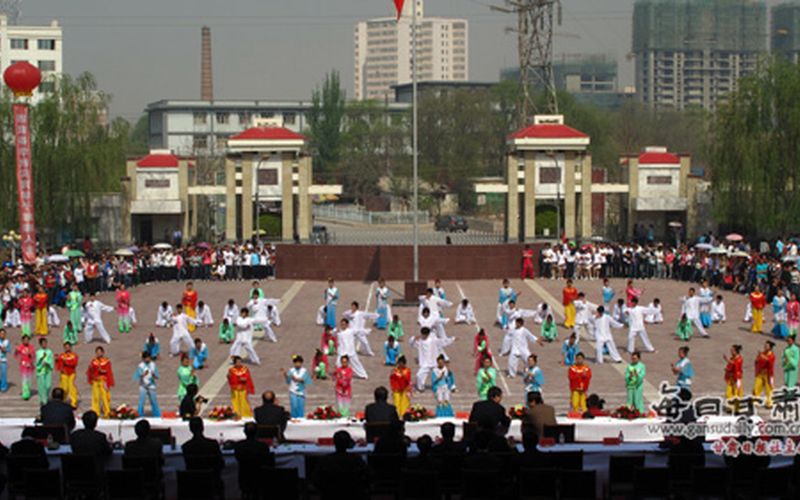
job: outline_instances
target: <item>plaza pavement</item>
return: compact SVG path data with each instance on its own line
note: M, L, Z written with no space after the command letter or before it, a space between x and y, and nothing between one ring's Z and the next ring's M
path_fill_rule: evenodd
M279 342L260 340L254 345L262 360L261 366L249 365L257 388L250 405L260 404L260 393L267 389L276 390L280 403L288 407L288 390L279 368L289 368L292 354L302 354L309 369L315 348L319 345L322 329L315 322L317 309L323 302L324 282L272 280L260 283L268 298L281 298L282 326L275 329ZM112 406L125 403L135 407L138 401L138 388L133 376L144 340L151 331L161 340L162 356L158 363L161 378L158 382L159 402L163 411L176 411L178 404L176 395L178 359L168 357L171 329L155 328L154 323L158 304L166 299L173 305L179 302L184 283L164 283L139 286L129 289L139 322L129 335L116 332L116 312L104 314L105 325L114 340L105 348L113 363L116 385L112 392ZM689 343L695 372L695 396L724 394L723 358L732 343L743 344L745 393L752 391L754 359L763 342L773 336L753 334L742 320L746 304L746 297L722 291L727 305L728 323L709 328L711 339L703 339L696 334ZM645 305L658 296L662 301L665 324L648 326L648 333L658 352L642 355L647 369L646 399L653 401L661 380L674 381L669 365L677 359L677 349L682 343L673 336L680 309L680 299L692 284L668 280L636 281L636 287L645 289L640 302ZM200 298L211 306L216 324L211 328L200 328L197 333L209 346L208 368L199 373L201 392L214 405L231 404L225 376L229 365L228 347L218 344L218 327L224 304L232 297L240 307L246 303L251 284L244 281L227 282L194 282ZM472 302L479 322L489 333L491 348L501 372L505 372L508 358L497 356L504 334L494 323L500 280L442 282L449 300L456 303L466 296ZM468 411L477 397L472 349L476 326L451 324L447 325L448 334L459 338L448 350L458 389L452 397L455 411ZM568 411L568 388L567 369L560 366L561 344L569 332L559 325L559 342L531 347L537 355L546 380L543 397L562 414ZM607 401L607 409L615 408L625 402L624 364L594 364L594 346L584 341L584 350L594 375L589 392L596 392ZM361 358L369 374L369 380L354 380L354 409L360 411L372 398L372 390L379 385L389 386L390 368L383 366L382 350L385 333L374 330L369 340L377 356ZM555 305L559 323L563 322L559 305L563 281L512 279L512 287L520 293L520 307L531 309L544 300ZM34 416L39 410L36 396L25 402L20 397L18 362L12 359L9 363L10 390L0 395L0 417ZM374 283L339 282L339 312L345 310L354 299L374 311ZM82 334L76 350L80 356L78 387L82 397L79 410L90 408L90 389L84 373L99 340L84 345ZM311 412L315 407L334 403L334 382L327 380L314 382L309 389L306 411ZM403 322L406 334L402 347L415 374L417 366L408 339L415 334L416 307L393 308ZM510 380L503 375L498 383L504 392L505 406L524 403L524 388L521 376ZM601 281L576 281L576 287L595 303L601 303ZM612 331L621 354L627 363L627 329ZM423 393L413 395L412 401L434 410L435 401L429 388ZM56 355L61 351L62 327L50 334L51 347ZM403 282L388 282L393 298L402 296ZM612 286L624 297L625 279L613 279ZM19 341L19 329L10 329L7 334L13 345ZM114 305L114 294L106 293L98 297L106 304ZM776 364L776 385L783 385L779 360ZM778 360L786 343L778 342L775 350ZM772 329L771 314L766 313L765 330ZM539 326L529 322L528 326L538 337ZM63 328L67 315L66 310L59 310ZM445 312L452 319L455 313L455 305ZM57 371L53 376L54 387L58 382Z

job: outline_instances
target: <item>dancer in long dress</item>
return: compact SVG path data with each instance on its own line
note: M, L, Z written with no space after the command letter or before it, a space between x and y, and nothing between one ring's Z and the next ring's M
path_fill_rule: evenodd
M432 389L435 395L437 402L436 417L440 418L455 417L450 400L452 388L449 381L449 369L446 364L444 356L440 355L437 358L437 367L433 369L432 380Z
M328 278L328 286L325 292L326 322L326 324L334 329L337 325L336 316L337 318L337 302L339 298L339 292L337 287L335 286L333 278Z
M375 293L376 301L376 312L378 315L375 325L377 329L386 329L392 316L391 306L389 302L391 295L389 288L386 285L385 280L381 278L378 281L378 286Z

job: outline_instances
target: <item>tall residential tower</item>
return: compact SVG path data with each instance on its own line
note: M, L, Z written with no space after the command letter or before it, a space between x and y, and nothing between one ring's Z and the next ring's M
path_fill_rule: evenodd
M412 42L413 6L416 5L419 26L418 47L418 81L467 81L469 76L468 67L468 25L466 19L424 18L423 0L407 1L404 6L402 18L398 22L395 17L378 18L358 23L355 28L354 41L354 82L356 99L391 99L395 96L392 86L412 82Z
M637 0L634 7L633 28L633 50L636 60L636 91L639 99L658 109L683 109L694 106L713 111L737 85L738 78L754 70L759 56L767 51L767 10L764 1L742 0Z

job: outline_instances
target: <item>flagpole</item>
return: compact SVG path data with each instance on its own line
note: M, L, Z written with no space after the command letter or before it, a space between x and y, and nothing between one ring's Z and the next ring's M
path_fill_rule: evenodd
M419 225L418 218L419 214L418 183L418 100L417 77L417 17L416 0L412 0L413 4L412 45L412 130L413 184L413 209L414 213L413 234L413 277L415 282L419 282Z

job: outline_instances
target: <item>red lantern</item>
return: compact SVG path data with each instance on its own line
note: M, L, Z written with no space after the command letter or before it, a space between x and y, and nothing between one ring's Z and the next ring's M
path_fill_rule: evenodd
M14 93L16 97L28 97L32 96L32 91L42 82L42 75L39 69L27 62L23 61L19 61L8 67L4 73L4 80L6 84Z

